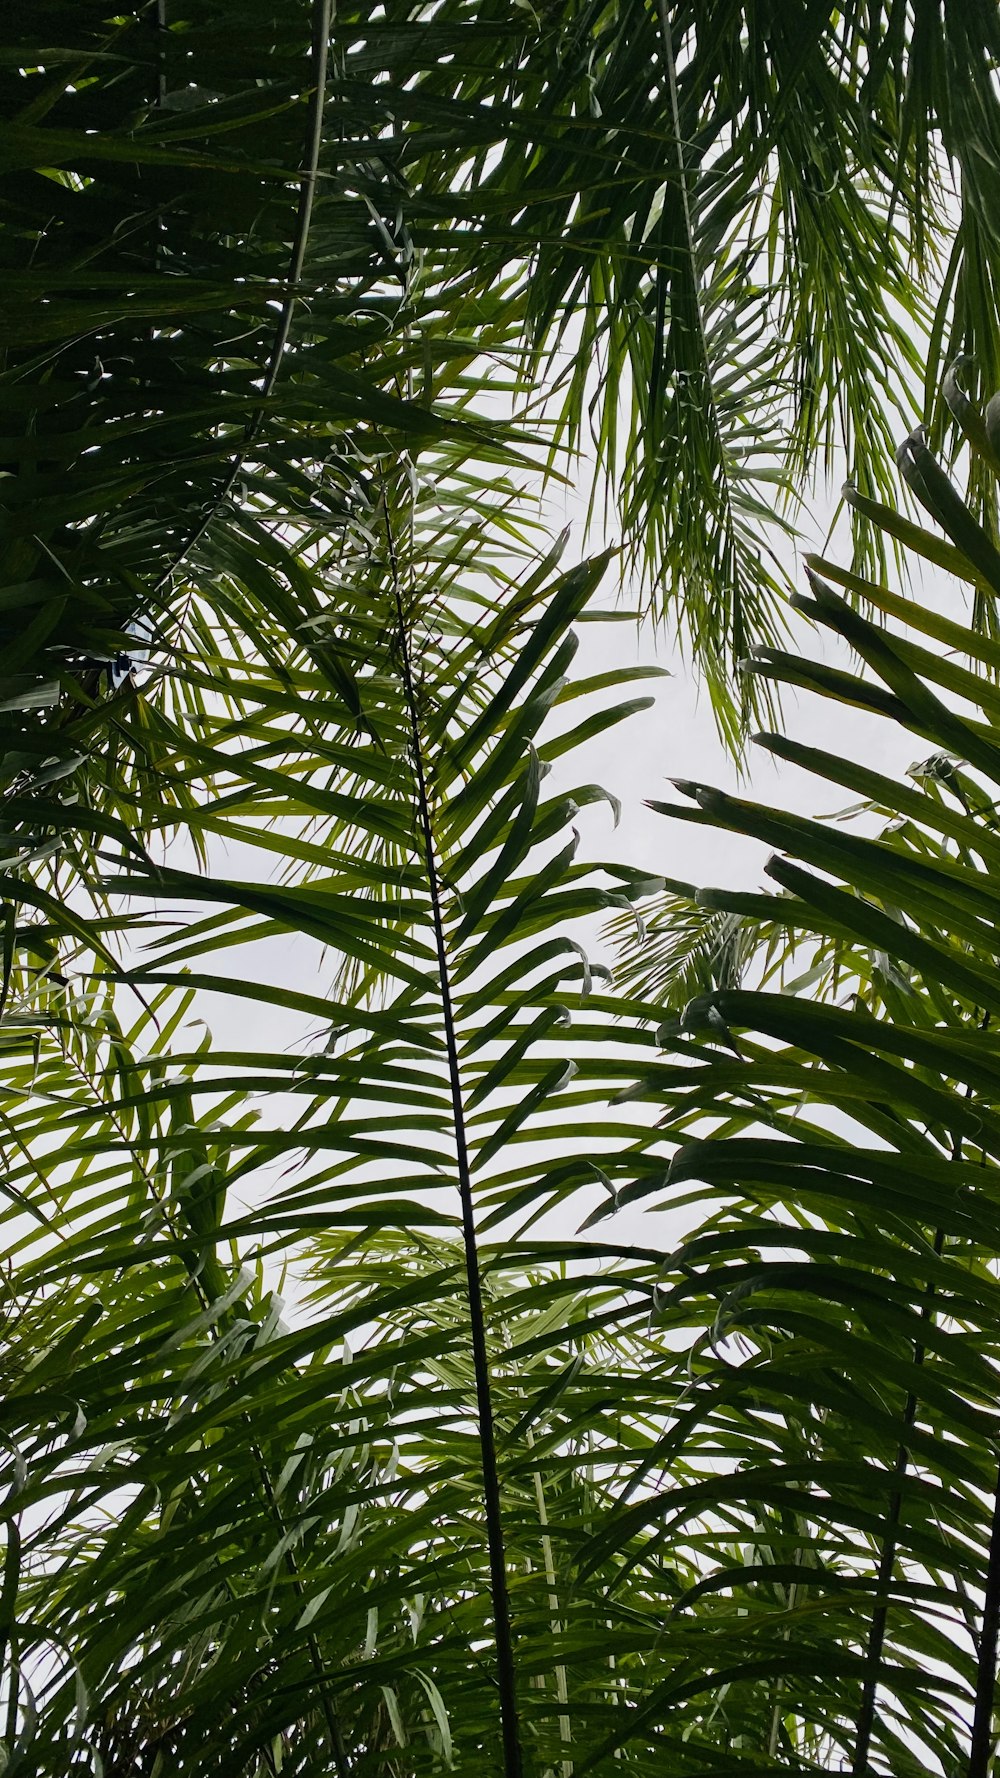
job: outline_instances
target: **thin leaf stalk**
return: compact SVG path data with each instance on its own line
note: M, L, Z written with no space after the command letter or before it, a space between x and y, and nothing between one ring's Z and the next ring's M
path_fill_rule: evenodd
M0 1683L6 1678L8 1686L5 1739L8 1753L14 1746L16 1736L21 1687L20 1663L16 1619L16 1605L17 1587L21 1570L21 1537L17 1514L12 1513L6 1520L6 1544L2 1588L0 1592ZM10 1493L16 1492L16 1482Z
M866 1778L888 1619L889 1595L898 1549L898 1538L902 1507L902 1485L909 1463L909 1452L905 1439L915 1420L917 1405L916 1390L910 1390L905 1401L902 1422L902 1438L897 1450L893 1471L894 1483L876 1580L876 1605L872 1617L866 1653L863 1692L856 1733L852 1778ZM933 1311L935 1289L932 1282L922 1306L920 1319L929 1323ZM915 1368L923 1367L926 1347L921 1343L914 1346L913 1357ZM935 1233L934 1252L936 1258L941 1258L945 1233L940 1229Z
M978 1654L977 1685L967 1778L988 1778L991 1770L994 1735L993 1729L998 1643L1000 1639L1000 1469L994 1501L982 1623Z
M977 1682L968 1771L968 1778L988 1778L992 1761L994 1738L993 1726L997 1667L998 1638L1000 1634L1000 1466L998 1472L994 1499L983 1613L978 1652ZM982 1020L982 1029L990 1023L988 1012Z
M866 1778L889 1607L888 1595L896 1558L902 1503L901 1483L905 1475L909 1456L904 1436L897 1451L894 1472L896 1484L891 1500L887 1533L883 1546L876 1583L877 1603L870 1628L862 1702L857 1728L852 1778ZM910 1390L904 1408L903 1435L913 1426L917 1404L915 1391ZM933 1312L935 1289L932 1282L925 1298L920 1319L928 1323ZM952 1144L952 1160L961 1161L963 1153L962 1137L955 1135ZM940 1258L944 1248L944 1231L938 1228L934 1242L934 1258ZM918 1343L914 1349L914 1364L922 1368L926 1347ZM981 1020L980 1029L986 1029L991 1021L988 1011ZM968 1085L964 1097L969 1100L972 1088ZM1000 1477L998 1477L998 1497L1000 1497Z
M736 530L734 495L715 386L713 380L715 359L709 339L699 278L697 242L692 206L691 182L685 155L673 35L667 0L656 0L656 15L661 38L663 68L666 75L670 119L675 148L676 174L683 222L692 304L704 384L700 398L706 408L717 451L715 473L720 485L727 534L732 538ZM664 327L666 322L664 268L661 263L658 274L657 321L658 353L650 388L651 404L659 390ZM743 625L737 603L732 641L737 657L743 650ZM745 726L746 709L744 701L742 710L735 711L736 723L732 736L737 742L741 723ZM740 698L745 700L745 686Z
M904 1438L898 1447L894 1468L895 1487L891 1498L887 1531L882 1550L876 1584L876 1606L872 1619L866 1656L866 1668L861 1707L857 1726L852 1778L866 1778L888 1617L889 1594L898 1546L898 1535L902 1506L902 1482L908 1466L909 1456L905 1438L915 1419L917 1400L915 1391L910 1390L904 1406L903 1421ZM932 1282L922 1306L921 1319L928 1323L933 1312L935 1288ZM944 1230L937 1229L934 1242L934 1258L940 1258L944 1248ZM921 1368L925 1359L925 1346L918 1343L914 1349L914 1365ZM952 1145L952 1159L961 1161L962 1157L962 1138L955 1135ZM989 1022L988 1012L980 1023L984 1030ZM971 1097L971 1088L966 1087L965 1098ZM998 1478L998 1498L1000 1498L1000 1478Z
M344 1741L338 1713L329 1693L325 1664L316 1634L311 1628L307 1635L307 1647L318 1681L321 1707L337 1778L350 1778L351 1764ZM287 1536L287 1528L263 1454L255 1438L251 1437L251 1446L258 1469L259 1477L266 1502L284 1541ZM284 1551L282 1558L287 1567L296 1597L304 1607L306 1596L294 1551L289 1545Z
M548 1605L551 1616L551 1629L554 1638L558 1639L562 1632L562 1619L552 1541L548 1531L549 1522L543 1482L540 1470L536 1467L533 1471L533 1483L541 1533L541 1549L548 1593ZM554 1681L557 1700L562 1707L558 1718L560 1739L563 1746L568 1748L572 1743L571 1723L568 1708L569 1701L567 1671L564 1663L556 1662L554 1669ZM573 1778L574 1767L572 1757L565 1757L560 1763L561 1778ZM534 1440L529 1426L526 1433L526 1442L529 1449L533 1447Z
M774 1689L775 1701L772 1710L768 1744L768 1756L773 1760L777 1758L782 1720L781 1697L785 1687L784 1677L779 1677ZM799 1583L795 1581L789 1587L787 1609L790 1615L798 1607L800 1592ZM797 1550L794 1559L796 1567L801 1564L801 1550ZM786 1627L783 1633L783 1639L786 1643L790 1637L790 1628Z
M432 925L452 1112L470 1323L494 1626L494 1637L505 1778L521 1778L523 1768L517 1702L515 1667L492 1392L463 1091L438 867L420 726L418 704L398 562L387 502L383 493L383 508L394 600L397 639L415 785L417 822L431 905Z

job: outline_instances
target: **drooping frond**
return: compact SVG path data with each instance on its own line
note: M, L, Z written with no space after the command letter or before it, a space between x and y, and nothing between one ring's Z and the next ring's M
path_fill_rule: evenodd
M879 825L817 822L692 783L678 786L692 804L662 805L662 813L760 839L775 848L767 870L781 894L699 893L706 921L726 913L752 933L778 923L797 957L815 962L795 983L774 981L765 950L748 962L745 981L707 980L661 1032L668 1058L635 1082L633 1096L656 1103L670 1164L659 1178L639 1177L618 1203L702 1205L661 1286L662 1322L671 1339L690 1342L688 1399L662 1443L691 1469L723 1515L692 1600L712 1594L720 1606L703 1658L719 1675L737 1624L763 1658L727 1695L742 1738L755 1735L783 1770L805 1754L858 1775L874 1770L989 1771L997 1650L995 1622L1000 1583L995 1534L998 1232L993 1178L998 1156L995 953L997 844L996 644L955 619L868 582L862 591L889 627L862 618L830 584L840 573L828 562L812 568L800 607L852 649L857 672L769 650L755 670L907 726L923 754L904 783L841 754L766 734L767 751L858 797ZM999 559L918 437L904 447L903 465L949 537L923 532L912 541L992 600L1000 594ZM620 1531L674 1541L684 1504L670 1489L635 1502ZM619 1535L615 1526L597 1544L605 1560Z

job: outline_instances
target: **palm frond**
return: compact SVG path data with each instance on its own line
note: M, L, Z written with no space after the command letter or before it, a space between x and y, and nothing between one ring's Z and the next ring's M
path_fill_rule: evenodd
M662 1029L669 1058L632 1089L657 1103L670 1160L665 1181L639 1177L619 1202L701 1198L706 1210L675 1255L662 1313L675 1338L692 1329L690 1402L663 1443L696 1470L747 1535L767 1511L795 1521L818 1566L796 1586L795 1668L766 1667L775 1712L771 1752L814 1741L858 1775L872 1769L988 1770L995 1674L996 1214L990 1182L997 1148L993 967L996 848L995 644L957 622L872 584L865 591L894 621L886 629L861 616L815 569L799 607L849 645L862 670L856 675L767 650L754 671L878 711L913 730L932 751L902 785L833 752L760 736L768 750L860 795L882 824L873 833L793 816L701 785L679 785L695 806L662 805L663 813L752 836L776 847L767 868L781 895L699 894L694 904L765 933L769 915L814 969L775 992L765 938L741 983L707 980ZM949 535L948 555L978 590L1000 593L992 546L918 437L902 453L904 469ZM718 1540L711 1554L713 1580L741 1612L760 1610L757 1576ZM673 1537L674 1492L637 1501L622 1529ZM929 532L916 539L927 556L940 547ZM616 1524L597 1546L604 1556L620 1534Z

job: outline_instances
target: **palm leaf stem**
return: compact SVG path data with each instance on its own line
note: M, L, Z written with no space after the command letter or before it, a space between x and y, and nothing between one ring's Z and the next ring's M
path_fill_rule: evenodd
M541 1544L553 1638L558 1640L562 1632L562 1617L552 1541L549 1531L549 1520L541 1471L536 1467L533 1471L533 1483L541 1535ZM566 1665L558 1661L554 1670L556 1696L561 1708L558 1720L560 1740L567 1749L572 1743L571 1725L568 1710L569 1698ZM573 1778L573 1760L567 1757L560 1764L561 1778ZM526 1442L529 1449L535 1444L530 1427L526 1430Z
M904 1434L912 1427L916 1415L917 1397L912 1389L906 1399L903 1415L903 1439L898 1448L894 1467L895 1487L890 1503L887 1528L882 1550L876 1584L877 1605L872 1619L865 1665L866 1669L861 1708L857 1726L852 1778L866 1778L888 1617L889 1601L888 1595L896 1559L902 1502L901 1484L908 1466L909 1456ZM931 1283L922 1307L921 1319L927 1322L933 1312L935 1285ZM939 1228L934 1238L934 1256L939 1259L944 1249L944 1230ZM952 1144L952 1158L960 1162L962 1158L962 1138L956 1135ZM921 1368L925 1358L925 1347L918 1343L914 1348L914 1365ZM989 1012L981 1020L982 1030L989 1025ZM967 1101L971 1096L971 1087L967 1087L964 1096Z
M770 1732L768 1742L768 1757L773 1761L777 1759L782 1721L782 1709L781 1700L785 1687L784 1676L779 1676L774 1689L775 1700L772 1711ZM788 1590L788 1614L794 1613L799 1601L799 1586L794 1580ZM786 1627L783 1633L783 1640L787 1643L790 1637L790 1629ZM795 1559L797 1565L800 1558L797 1551Z
M676 166L684 234L685 259L703 379L700 398L705 408L716 450L716 470L725 513L726 530L732 537L736 530L734 494L714 380L715 358L707 331L700 280L696 230L692 210L689 174L685 156L672 27L666 0L657 0L657 12L669 98L671 126L676 150ZM649 413L658 395L661 376L662 332L666 322L665 283L661 267L657 297L657 328L659 347L650 382ZM742 654L744 645L743 624L737 607L733 641L736 657Z
M910 1457L904 1437L916 1418L917 1394L911 1389L906 1398L903 1415L903 1439L898 1447L894 1468L895 1487L891 1499L876 1583L876 1605L871 1624L865 1666L865 1676L861 1707L857 1726L852 1778L866 1778L888 1617L890 1589L898 1546L898 1533L902 1507L902 1484ZM935 1287L932 1281L922 1306L921 1319L927 1323L933 1312ZM941 1259L944 1247L944 1229L936 1230L933 1250L936 1259ZM963 1157L962 1137L955 1135L952 1144L952 1158L960 1163ZM925 1348L921 1343L914 1346L914 1365L919 1368L925 1361ZM988 1011L981 1021L981 1030L989 1025ZM965 1100L971 1098L971 1087L966 1086Z
M248 1435L249 1445L264 1502L284 1547L281 1559L289 1575L293 1591L302 1608L306 1606L306 1595L294 1549L288 1540L288 1527L281 1509L264 1453L253 1431L249 1412L240 1413L240 1420ZM316 1633L310 1629L305 1640L314 1672L336 1778L350 1778L351 1766L337 1711L329 1692L327 1672ZM210 1294L196 1273L189 1270L189 1282L203 1310L211 1308ZM223 1575L223 1583L232 1600L237 1602L229 1576ZM218 1329L212 1326L209 1336L213 1344L218 1344ZM273 1758L268 1754L269 1763L274 1771Z
M987 1778L991 1761L991 1754L998 1637L1000 1633L1000 1469L995 1494L984 1606L978 1657L977 1685L968 1773L970 1778ZM984 1027L990 1022L988 1013L983 1020Z
M865 1663L865 1675L861 1706L857 1725L852 1778L866 1778L888 1617L890 1588L898 1547L898 1534L902 1505L902 1484L909 1462L909 1453L905 1438L915 1419L918 1398L914 1389L909 1391L905 1402L903 1416L903 1438L897 1450L894 1468L895 1487L890 1501L886 1528L876 1581L876 1606L871 1623ZM921 1311L921 1319L928 1321L933 1311L935 1286L931 1283ZM938 1229L934 1242L935 1258L941 1258L944 1242L944 1230ZM925 1346L916 1344L913 1353L914 1366L922 1367L925 1357Z
M310 1629L307 1636L307 1645L319 1686L321 1704L337 1778L349 1778L351 1766L337 1712L329 1694L325 1664L316 1634ZM283 1541L287 1538L287 1529L262 1450L256 1440L251 1435L251 1447L265 1499ZM289 1545L284 1552L283 1559L290 1575L294 1593L304 1608L306 1596L294 1551ZM245 1425L249 1425L249 1415L242 1416Z
M658 19L661 33L664 65L667 78L672 129L676 150L677 173L689 267L695 299L694 306L698 329L700 352L706 369L711 362L703 312L698 296L695 239L683 142L672 30L666 0L658 0ZM658 362L654 367L650 393L651 406L657 389L660 366Z
M21 1669L15 1634L12 1629L9 1639L10 1658L9 1662L8 1695L5 1730L6 1745L17 1748L17 1721L21 1695Z
M993 1513L981 1633L978 1655L977 1685L967 1778L989 1778L993 1740L993 1721L998 1639L1000 1635L1000 1473L999 1471Z
M232 491L245 463L247 454L260 432L266 412L266 403L274 391L289 338L296 300L296 289L302 273L312 217L322 143L333 0L314 0L312 15L312 44L313 82L305 151L300 176L300 192L297 219L287 279L287 287L260 392L260 402L245 423L243 444L233 458L218 491L207 512L198 520L153 587L154 594L161 591L204 535Z
M11 1653L11 1681L16 1663L15 1634L15 1613L21 1565L21 1539L16 1512L8 1511L4 1519L6 1542L3 1565L3 1575L0 1584L0 1673L6 1671L8 1647ZM12 1489L5 1504L10 1507ZM11 1683L11 1691L16 1695L16 1686ZM8 1725L8 1744L10 1740L10 1730Z
M522 1778L522 1760L516 1694L515 1671L492 1396L463 1093L436 852L425 771L416 692L398 562L387 501L382 498L402 679L417 799L416 813L428 885L453 1120L468 1299L494 1626L494 1636L505 1778Z

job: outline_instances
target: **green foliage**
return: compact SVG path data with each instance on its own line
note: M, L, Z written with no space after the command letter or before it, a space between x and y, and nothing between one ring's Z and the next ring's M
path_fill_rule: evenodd
M39 1007L9 1072L11 1298L13 1379L5 1431L25 1463L10 1506L22 1527L15 1577L19 1758L51 1771L99 1757L110 1771L153 1756L196 1771L323 1771L402 1762L408 1770L494 1757L490 1582L454 1155L460 1120L481 1212L524 1227L598 1185L594 1156L629 1128L605 1108L613 1007L600 999L573 927L649 888L629 871L578 864L570 820L601 792L587 783L546 796L544 778L594 724L575 710L589 688L565 677L575 647L569 627L600 581L602 562L562 573L545 561L499 605L428 570L419 507L399 526L388 487L352 562L324 568L327 627L359 663L360 720L309 651L273 624L270 668L248 672L254 650L215 659L218 693L202 707L194 741L153 708L147 715L166 778L196 760L202 834L265 852L277 843L292 880L199 874L148 859L125 876L109 841L100 868L107 894L155 904L154 925L124 973L79 952L66 961L65 1011ZM465 1242L479 1268L506 1542L499 1555L532 1682L518 1700L526 1746L546 1764L564 1747L569 1663L594 1704L596 1739L621 1687L593 1618L604 1589L571 1596L571 1558L616 1471L632 1461L606 1421L603 1355L638 1325L630 1391L651 1414L657 1383L640 1365L652 1256L625 1252L613 1277L586 1244L505 1236L479 1257L471 1225ZM256 1006L291 1020L292 1040L209 1046L183 1024L199 991L237 999L244 1032ZM310 996L268 977L268 943L296 937L338 989ZM55 1339L49 1393L24 1358L48 1320L80 1333ZM427 787L434 883L419 843L417 758ZM274 1294L278 1265L291 1276L298 1309L286 1326ZM459 1054L456 1103L445 1044L447 992ZM154 997L126 1031L115 1008L132 993ZM554 1671L528 1648L566 1639ZM603 724L634 708L602 699ZM301 1300L308 1270L316 1304Z
M4 1431L12 1456L6 1588L17 1699L9 1727L13 1768L262 1772L498 1770L496 1549L484 1492L483 1400L472 1331L482 1331L520 1748L531 1772L672 1766L682 1773L965 1770L972 1715L987 1747L996 1648L982 1619L1000 1584L990 1533L996 1483L996 1063L994 642L869 582L889 627L864 619L814 566L807 609L861 660L857 673L770 651L753 669L903 721L931 752L908 783L772 735L766 746L863 803L857 822L814 822L693 785L669 812L764 839L779 894L698 892L580 863L570 826L596 786L546 793L546 773L593 729L584 698L627 709L569 676L572 622L590 608L604 565L526 567L498 603L482 529L441 586L437 512L403 479L384 483L353 543L311 563L330 633L357 664L358 701L261 607L249 637L214 629L213 696L200 698L204 650L170 672L175 711L150 703L159 772L189 778L194 815L160 804L151 770L143 809L202 833L208 872L102 851L104 891L153 911L123 970L64 938L58 974L12 969L4 1109L9 1275ZM617 986L589 967L573 927L637 899L653 909L645 947L630 940ZM969 516L952 508L949 563L983 588ZM293 940L314 971L337 989L307 994L283 978ZM207 997L237 1036L212 1045L186 1022ZM614 1216L640 1205L652 1214L638 1243L614 1239ZM476 1224L461 1216L458 1132L467 1139ZM250 865L219 874L218 842ZM458 1071L449 1066L445 996L452 1008Z
M685 1410L662 1434L663 1459L687 1464L722 1516L698 1588L726 1605L704 1648L708 1666L723 1661L736 1620L759 1624L754 1646L787 1645L761 1661L757 1711L772 1707L771 1755L786 1767L811 1749L824 1768L987 1773L992 1752L1000 1561L993 1525L997 1498L997 1198L996 892L997 850L996 645L950 617L815 562L799 608L851 647L858 673L766 650L752 670L904 724L930 752L902 784L838 754L766 734L757 739L772 754L861 799L852 823L804 820L700 785L677 785L694 806L656 805L667 815L758 838L776 849L767 866L778 895L703 891L689 896L688 941L676 918L623 958L627 976L680 989L660 1040L670 1054L631 1089L658 1105L667 1174L637 1179L618 1203L700 1203L693 1226L672 1255L658 1302L667 1339L693 1344ZM909 541L993 601L1000 593L993 549L916 434L900 452L903 469L949 538L915 532ZM598 1542L599 1553L640 1529L671 1547L690 1509L672 1488L640 1502ZM861 615L830 584L838 579L889 621L887 628ZM745 1549L773 1521L787 1541L747 1560ZM721 930L741 967L719 967ZM770 1595L771 1576L787 1588L779 1611Z
M15 775L94 757L93 703L108 689L108 665L173 626L186 609L188 573L204 591L224 553L232 569L254 550L248 507L340 529L362 459L446 440L512 461L497 407L516 416L521 451L579 477L578 446L593 446L655 609L677 621L705 671L723 730L735 741L751 709L732 672L749 645L780 634L783 576L774 558L776 500L794 504L811 470L841 447L862 496L888 493L887 452L926 338L927 418L942 432L938 386L955 353L971 351L987 392L1000 383L992 174L1000 133L991 67L1000 47L992 0L946 9L885 4L811 9L790 29L787 5L713 4L563 0L535 11L516 0L445 0L431 16L403 0L376 9L317 0L161 1L108 14L91 2L49 3L8 12L0 39L3 364L1 368L5 664L0 695ZM975 470L973 502L989 509L991 481Z
M996 15L992 5L807 8L723 4L344 6L163 0L111 16L80 0L5 19L0 45L3 296L0 1105L3 1253L0 1731L7 1773L108 1778L349 1774L676 1772L683 1778L826 1770L987 1775L1000 1573L991 1537L997 1484L996 949L996 413L975 408L952 355L969 348L985 389L1000 381L995 305ZM616 675L574 678L574 624L595 619L619 561L641 565L654 609L679 620L732 741L777 685L803 686L909 726L932 753L907 784L771 735L770 750L864 801L861 830L793 817L700 787L673 813L766 840L778 895L700 892L581 854L580 811L614 799L575 768L588 737L645 706ZM850 671L782 650L781 576L768 549L811 468L845 446L859 546L851 570L816 562L805 610L855 651ZM564 569L524 491L568 472L587 437L617 501L625 551ZM931 437L973 447L967 505L916 433L899 462L944 539L892 510L886 444L925 331ZM971 627L881 586L885 539L971 587ZM616 980L587 960L595 921L609 917L623 948ZM631 1242L608 1219L647 1210Z

